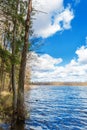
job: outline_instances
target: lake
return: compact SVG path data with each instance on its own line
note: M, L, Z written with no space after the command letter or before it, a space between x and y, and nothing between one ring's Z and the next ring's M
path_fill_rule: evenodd
M30 115L30 116L25 122L25 128L22 129L18 128L18 130L87 130L87 87L85 86L38 86L34 88L33 88L25 93L25 103L27 107L28 112ZM1 126L5 129L2 130L7 130L8 126L5 124L4 124Z
M26 122L26 128L29 130L29 127L35 130L87 130L87 87L79 86L43 86L39 86L26 93L25 100L26 98L26 103L28 110L30 113L30 119L27 119Z

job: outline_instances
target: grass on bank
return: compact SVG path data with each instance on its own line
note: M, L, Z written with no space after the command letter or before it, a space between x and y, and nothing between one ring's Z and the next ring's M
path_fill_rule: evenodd
M4 121L8 122L9 121L9 117L11 117L12 113L12 93L6 91L2 91L0 95L0 123L2 123Z

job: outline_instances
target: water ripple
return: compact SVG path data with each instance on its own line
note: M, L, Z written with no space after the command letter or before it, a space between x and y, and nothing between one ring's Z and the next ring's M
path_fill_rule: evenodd
M25 97L26 103L28 110L30 113L30 119L27 119L26 122L26 128L28 128L30 127L35 130L87 130L87 87L83 87L79 86L80 87L63 86L57 87L51 86L49 87L45 86L40 86L42 87L37 87L37 89L35 89L35 88L30 91L26 93Z

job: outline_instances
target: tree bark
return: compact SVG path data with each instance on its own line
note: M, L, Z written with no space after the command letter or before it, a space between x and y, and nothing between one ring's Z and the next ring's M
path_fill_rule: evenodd
M29 0L28 7L27 16L25 24L25 31L24 44L22 54L20 67L19 76L18 92L17 105L17 119L20 120L24 121L25 119L25 114L24 110L25 112L24 105L24 86L25 74L26 62L28 47L29 33L30 20L30 16L32 9L32 0Z
M17 97L16 84L16 75L15 68L15 64L16 63L12 62L12 79L11 77L12 81L12 85L13 95L13 113L15 114L17 106ZM15 45L16 41L15 43L16 37L16 32L17 20L15 17L13 21L14 26L13 31L13 36L12 49L12 56L14 59L15 55L16 43ZM17 15L18 11L19 0L17 0L16 3L16 13Z
M13 111L15 112L16 111L17 101L17 96L16 87L15 74L15 65L12 65L12 85L13 97Z

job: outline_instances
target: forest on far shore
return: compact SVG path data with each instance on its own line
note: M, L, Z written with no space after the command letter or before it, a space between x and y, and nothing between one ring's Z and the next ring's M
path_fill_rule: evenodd
M61 86L87 86L87 82L31 82L30 85L48 85Z

